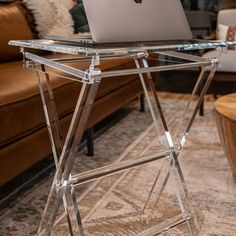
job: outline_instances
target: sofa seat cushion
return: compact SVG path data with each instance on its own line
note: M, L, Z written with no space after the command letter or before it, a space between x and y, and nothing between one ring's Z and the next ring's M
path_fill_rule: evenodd
M0 64L0 122L1 126L0 147L25 136L45 126L45 120L42 108L41 98L40 97L36 79L33 71L23 68L21 61L5 63ZM75 82L57 77L52 75L51 80L59 116L62 117L70 113L74 108L80 87L81 87L81 83ZM127 77L106 78L102 79L96 99L101 99L108 94L115 90L116 90L137 79L137 76L125 76ZM112 68L128 68L132 62L122 60L118 60L115 62L107 61L102 66L102 70L108 70ZM88 68L88 63L77 63L76 66L82 69Z
M222 49L218 49L207 52L202 56L205 58L218 58L219 56L219 65L217 69L217 71L222 72L236 72L236 51L234 50L228 50L228 52L226 53L222 53L218 51Z

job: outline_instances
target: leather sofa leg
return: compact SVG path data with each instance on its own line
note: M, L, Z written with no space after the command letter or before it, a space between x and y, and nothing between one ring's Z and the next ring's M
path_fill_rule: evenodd
M87 156L91 156L90 157L94 156L94 132L93 127L88 129L87 129L86 133L87 141Z
M202 102L200 105L199 112L199 116L204 116L204 96ZM200 94L204 86L204 84L202 80L200 84L199 97L200 95Z
M200 106L199 110L199 114L200 116L204 116L204 100L203 100Z
M145 112L145 97L143 92L141 95L140 93L140 99L139 97L140 101L140 112Z

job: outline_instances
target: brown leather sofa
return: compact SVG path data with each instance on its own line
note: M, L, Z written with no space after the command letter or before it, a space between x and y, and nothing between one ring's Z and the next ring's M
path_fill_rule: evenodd
M32 39L36 37L36 32L34 32L34 23L32 17L20 2L8 4L0 3L0 30L1 34L0 39L0 128L0 187L39 161L50 155L51 151L50 144L44 118L41 101L35 76L33 72L22 67L22 59L18 48L14 47L8 46L8 41L12 39ZM142 91L138 76L135 75L122 78L109 78L102 80L90 118L86 128L92 127L97 123L118 109L131 100L140 95ZM51 80L56 102L59 113L60 123L64 132L67 129L77 97L80 84L75 82L59 78L54 76ZM119 68L127 68L134 66L132 61L123 60L119 60L115 62L108 61L102 64L102 69ZM76 65L83 68L87 65L84 62Z

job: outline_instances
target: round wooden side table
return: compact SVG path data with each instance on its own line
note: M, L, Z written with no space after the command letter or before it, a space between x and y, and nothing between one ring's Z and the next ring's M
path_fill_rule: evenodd
M216 100L215 105L216 117L217 125L220 136L221 142L223 146L224 150L229 162L233 172L235 179L236 177L236 93L235 93L223 96Z

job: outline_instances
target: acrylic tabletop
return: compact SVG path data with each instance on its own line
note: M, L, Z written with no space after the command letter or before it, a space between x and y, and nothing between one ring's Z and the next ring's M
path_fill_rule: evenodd
M61 53L71 54L75 55L80 54L92 55L99 54L118 54L127 53L150 52L154 52L170 50L177 51L187 51L204 49L225 48L236 46L236 41L231 42L227 41L209 40L201 40L179 41L145 42L123 43L115 43L99 44L79 43L66 41L59 41L47 39L37 39L33 40L11 40L8 45L17 46L23 48L29 48L42 50Z

